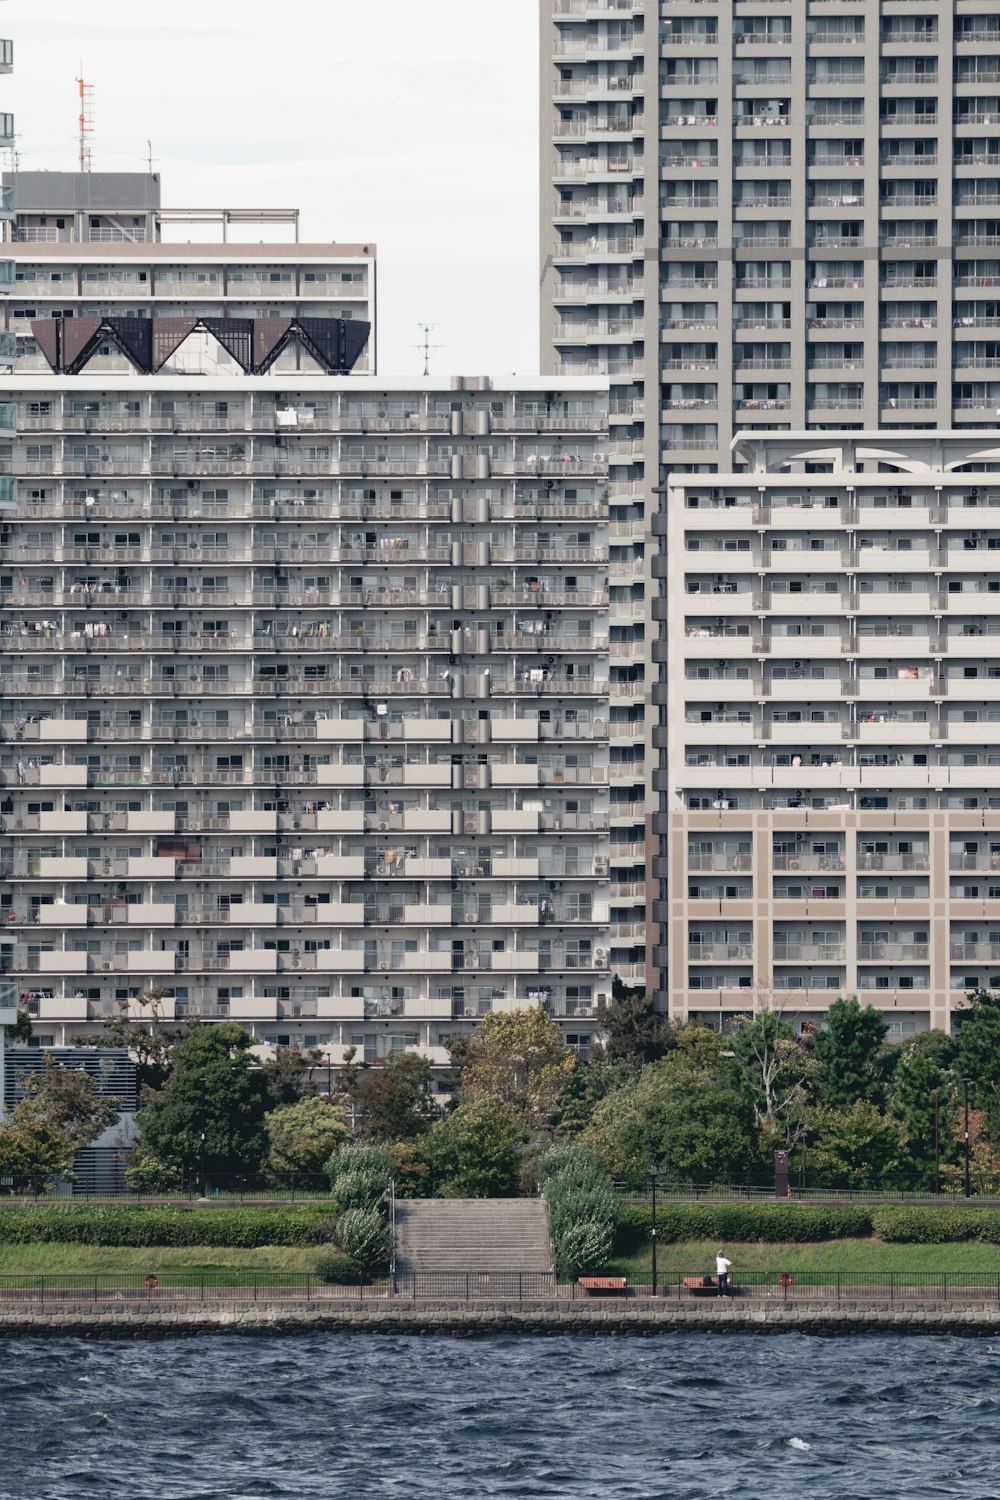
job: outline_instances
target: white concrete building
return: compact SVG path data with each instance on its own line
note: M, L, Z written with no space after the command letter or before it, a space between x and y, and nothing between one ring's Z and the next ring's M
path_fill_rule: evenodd
M443 1064L448 1040L491 1010L544 1001L575 1048L588 1047L600 998L609 993L608 872L607 389L601 380L403 382L287 372L218 375L216 339L200 327L190 338L208 357L194 379L182 347L158 375L141 374L123 350L141 339L137 322L122 343L91 336L75 374L25 373L0 381L7 422L0 460L13 507L0 529L0 745L3 967L27 999L40 1039L62 1046L121 1001L160 987L169 1016L233 1017L263 1042L321 1047L334 1065L352 1045L367 1059L410 1047ZM79 345L61 341L35 323L57 365Z
M377 337L375 244L300 243L298 210L170 209L162 207L159 174L20 172L3 174L3 191L16 194L17 265L13 299L6 304L5 328L16 337L20 370L37 374L49 368L30 330L35 319L109 318L343 318L372 323L372 335L353 372L375 374ZM130 366L117 350L110 349L90 364L90 373L127 374ZM299 345L281 354L278 370L306 372L315 368ZM221 375L237 368L217 344L211 352ZM211 346L205 345L192 369L203 367Z
M671 1013L721 1026L756 1003L774 1003L799 1019L820 1017L832 998L850 993L883 1009L893 1036L948 1023L968 989L1000 986L1000 442L997 431L851 432L740 435L731 474L669 476L664 547L666 632L668 881Z

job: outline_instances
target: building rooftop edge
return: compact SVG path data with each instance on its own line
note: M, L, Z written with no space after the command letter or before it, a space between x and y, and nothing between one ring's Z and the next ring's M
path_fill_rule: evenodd
M136 243L96 243L80 241L46 242L16 241L13 248L17 260L54 259L78 260L92 257L103 262L136 258L229 257L248 258L263 256L272 259L322 256L346 259L376 259L376 246L374 242L213 242L185 242L143 241Z
M276 373L260 376L238 374L230 377L210 377L194 373L147 376L112 373L70 375L56 374L50 371L24 372L0 377L0 397L38 389L43 383L56 384L61 389L91 390L95 388L138 390L193 388L202 391L265 390L287 389L307 393L320 389L348 390L374 396L396 393L435 393L457 397L478 396L507 392L558 391L606 394L609 388L607 378L588 376L564 377L492 378L489 387L475 388L467 385L457 388L450 383L455 379L473 380L472 376L416 377L412 378L363 375L335 376L322 374Z

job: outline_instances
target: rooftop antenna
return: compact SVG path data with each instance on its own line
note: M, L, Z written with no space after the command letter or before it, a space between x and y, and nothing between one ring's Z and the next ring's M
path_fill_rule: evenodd
M434 345L430 343L430 335L438 325L421 323L417 325L422 335L421 342L414 347L423 354L424 362L423 374L426 378L430 373L430 355L445 346L441 345Z
M147 139L147 163L149 175L153 176L154 160L152 142L151 140Z
M83 67L81 61L80 74L76 81L79 91L79 171L88 173L92 171L93 161L92 147L94 130L93 117L93 85L86 83L83 77Z

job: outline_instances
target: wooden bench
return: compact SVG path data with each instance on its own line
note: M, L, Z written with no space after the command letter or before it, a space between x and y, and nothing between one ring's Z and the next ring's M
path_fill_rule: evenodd
M720 1296L718 1276L712 1275L700 1277L684 1277L682 1283L684 1290L695 1296ZM734 1296L739 1295L739 1289L730 1284L725 1295Z
M601 1294L615 1294L626 1295L628 1289L627 1276L583 1276L578 1278L578 1285L590 1295Z

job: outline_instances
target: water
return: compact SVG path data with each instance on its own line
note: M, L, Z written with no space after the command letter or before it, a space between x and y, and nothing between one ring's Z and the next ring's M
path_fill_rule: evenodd
M813 1339L802 1336L666 1336L637 1340L502 1337L468 1341L325 1335L273 1339L257 1335L146 1343L0 1339L0 1500L244 1500L397 1497L401 1500L478 1500L482 1497L605 1497L610 1500L696 1500L724 1495L750 1500L861 1500L959 1496L982 1500L1000 1495L1000 1451L995 1444L1000 1396L1000 1342L936 1338Z

